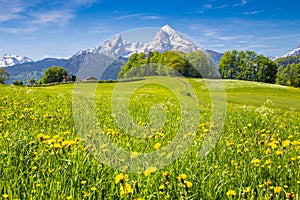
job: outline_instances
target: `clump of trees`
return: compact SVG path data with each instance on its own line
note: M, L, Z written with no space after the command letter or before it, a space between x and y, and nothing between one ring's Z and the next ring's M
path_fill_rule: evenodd
M6 68L0 68L0 84L6 84L4 83L10 79L10 74L4 69Z
M50 68L45 69L44 75L41 80L41 82L45 84L58 82L59 83L63 81L64 79L68 74L67 70L62 67L58 66L54 66Z
M13 85L18 86L23 86L23 81L19 80L15 80L13 83Z
M129 57L128 61L121 69L118 75L118 78L127 78L149 76L156 76L177 75L179 74L183 76L192 77L201 77L210 78L215 77L217 73L213 66L214 64L210 57L203 51L192 52L190 53L186 53L174 51L168 51L163 53L157 52L150 52L146 55L145 53L135 53Z
M277 68L277 64L273 61L263 55L259 55L253 51L239 51L234 50L225 52L219 64L219 68L223 79L235 79L253 81L263 82L270 83L275 83L276 81Z
M285 85L287 86L300 87L300 62L296 64L289 64L286 66L281 65L278 69L278 71L276 81L277 84Z

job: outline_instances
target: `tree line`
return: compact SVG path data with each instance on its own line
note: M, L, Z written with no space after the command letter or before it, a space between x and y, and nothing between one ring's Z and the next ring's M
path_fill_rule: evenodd
M276 82L278 84L289 86L300 87L300 55L296 56L289 57L281 58L280 58L276 60L279 66L277 75Z
M300 56L295 56L289 57L279 58L273 61L263 55L259 55L253 51L239 51L234 50L225 52L219 64L220 73L222 74L222 78L227 79L234 79L254 81L270 83L275 83L288 86L300 87Z
M190 77L194 77L201 78L203 77L208 78L212 78L217 76L217 70L212 67L214 64L213 62L204 51L200 51L185 53L174 51L168 51L163 53L157 52L150 52L146 55L145 53L135 53L131 55L125 65L121 69L118 75L119 79L148 76L165 76L180 75Z
M239 51L234 50L225 52L219 64L220 73L224 79L235 79L253 81L263 82L270 83L275 83L276 81L277 68L277 64L268 58L262 55L263 54L259 55L253 51Z
M218 68L213 67L214 63L205 52L200 50L195 52L186 53L174 51L161 52L137 53L132 54L126 63L121 69L118 75L119 79L148 76L165 76L180 75L188 77L205 78L221 78L217 76L220 72L222 79L233 79L273 83L289 86L300 87L300 55L298 56L279 58L274 61L260 54L260 55L253 51L240 51L235 50L225 52L221 59ZM44 84L61 82L68 76L68 72L63 67L55 66L45 70L44 75L37 83ZM0 68L0 83L4 84L10 77L9 73L4 68ZM31 85L36 84L37 80L31 79L27 82ZM23 85L23 82L15 80L13 85Z

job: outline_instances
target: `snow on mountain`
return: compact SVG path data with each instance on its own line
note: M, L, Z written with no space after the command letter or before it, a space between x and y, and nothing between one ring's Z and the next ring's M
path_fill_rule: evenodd
M0 67L5 67L12 66L18 64L22 64L28 62L35 62L32 59L25 57L14 55L5 54L1 57L0 58Z
M295 56L300 55L300 42L298 46L298 47L285 55L283 57Z
M153 51L157 51L162 52L170 50L175 50L179 51L188 52L200 50L197 46L185 38L169 26L165 24L158 32L152 40L146 45L146 49L145 50L146 52Z
M185 38L169 26L165 25L157 32L155 36L150 42L146 43L142 43L137 41L133 42L128 42L122 39L122 36L119 34L107 41L102 45L96 47L85 51L78 51L74 56L82 55L89 53L98 54L102 54L113 57L128 57L134 53L138 53L142 52L147 53L151 51L155 51L164 52L169 50L173 50L187 52L202 50L194 44L192 42Z

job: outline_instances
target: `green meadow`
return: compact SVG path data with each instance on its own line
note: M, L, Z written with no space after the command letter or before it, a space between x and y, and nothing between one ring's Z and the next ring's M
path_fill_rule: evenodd
M190 87L182 85L172 90L160 84L163 80L154 77L134 82L108 83L65 84L46 87L19 87L0 85L0 198L7 199L198 199L299 199L300 189L300 89L270 84L235 80L209 81L222 83L226 97L224 119L219 121L212 121L214 113L210 110L219 105L212 105L214 90L210 92L206 80L193 78L186 79ZM88 106L92 107L96 116L95 127L81 128L86 122ZM141 128L143 135L138 135L130 126L123 128L119 124L129 119ZM149 163L146 159L148 154L162 152L157 154L157 160L167 163L152 162L156 165L151 165L153 157L149 157ZM127 153L125 159L113 149L112 144ZM119 105L127 96L126 113L119 109ZM206 141L212 141L211 151L202 151ZM222 128L221 133L214 133L214 129L220 121ZM163 153L163 149L173 143L172 152ZM165 119L151 117L152 111ZM190 113L191 108L197 108L197 113ZM76 87L88 88L76 91ZM137 88L133 85L138 83L142 85ZM135 167L129 163L138 163ZM180 134L179 140L175 139Z

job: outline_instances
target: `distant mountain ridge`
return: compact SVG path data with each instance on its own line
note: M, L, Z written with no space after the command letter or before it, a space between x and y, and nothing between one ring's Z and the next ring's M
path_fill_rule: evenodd
M80 50L68 59L61 59L49 58L34 62L19 64L6 68L11 75L10 84L15 80L22 80L25 84L29 78L33 78L39 80L42 76L45 69L54 66L62 66L67 69L70 74L76 75L79 69L84 69L92 66L94 69L103 65L100 60L105 57L111 61L107 62L109 66L103 69L101 77L96 78L105 80L110 79L117 79L118 74L122 66L126 63L128 58L134 53L138 53L143 52L147 54L151 51L165 52L170 50L181 51L186 53L194 51L203 50L203 49L197 46L187 38L170 27L169 25L166 25L161 28L158 31L150 41L146 43L136 41L134 42L130 42L123 40L121 33L106 41L101 45L85 50ZM211 55L214 62L218 64L223 54L209 50L207 52ZM80 75L82 79L95 74L90 74L86 72Z
M27 57L15 55L5 54L2 56L0 56L0 67L7 67L12 66L17 64L21 64L29 62L34 62L33 60Z
M287 57L300 55L300 42L298 46L296 49L295 49L284 55L283 57Z
M186 38L177 32L168 25L165 25L159 30L151 41L147 43L142 43L137 41L133 42L130 42L123 40L122 36L119 34L107 41L102 45L97 46L94 48L88 49L84 51L78 51L74 56L79 56L82 54L86 55L90 53L95 54L102 54L107 56L116 57L129 57L134 53L139 53L141 52L148 53L151 51L166 52L164 51L172 50L181 51L186 53L192 51L203 50L202 48L198 47Z

